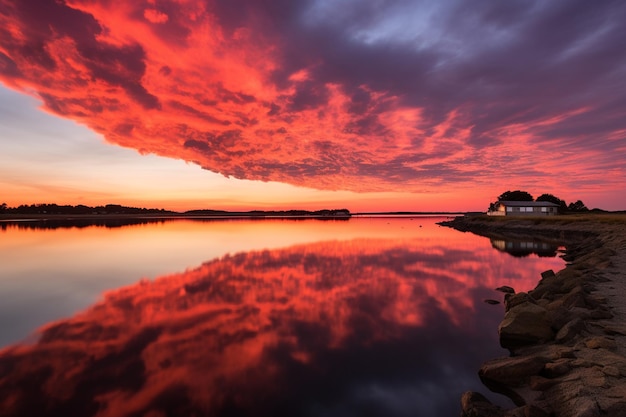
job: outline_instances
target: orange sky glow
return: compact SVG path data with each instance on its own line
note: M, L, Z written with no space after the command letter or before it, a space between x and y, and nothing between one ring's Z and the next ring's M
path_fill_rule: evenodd
M113 203L175 209L212 208L225 209L346 207L353 211L402 210L484 210L503 190L524 189L536 196L549 192L569 202L582 198L589 208L626 209L626 167L625 75L626 57L623 48L625 5L594 6L592 15L582 5L538 5L524 9L494 4L477 6L470 12L448 0L427 8L400 2L382 10L371 1L336 4L328 0L258 2L243 0L228 2L180 0L119 1L99 0L36 1L0 0L0 107L4 111L0 119L0 199L10 205L46 202L91 205ZM604 22L599 33L593 25L575 26L573 15Z

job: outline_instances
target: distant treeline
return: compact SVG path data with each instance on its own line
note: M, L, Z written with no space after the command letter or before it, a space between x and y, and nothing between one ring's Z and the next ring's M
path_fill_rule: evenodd
M300 210L273 210L269 211L261 210L256 210L241 212L237 212L217 210L192 210L184 212L185 215L216 216L238 216L261 217L269 216L272 217L304 217L308 216L317 217L348 217L352 215L348 209L325 209L314 211Z
M182 212L178 212L162 209L129 207L115 204L109 204L102 206L70 205L42 204L22 205L15 207L8 207L5 202L0 205L0 214L57 215L144 215L149 214L172 215L207 216L235 216L260 217L350 217L352 213L347 209L327 209L314 211L300 210L293 210L271 211L257 210L242 212L238 212L219 210L193 210Z
M84 205L68 205L46 204L21 205L16 207L9 207L4 203L0 205L0 213L13 214L48 214L71 215L117 214L176 214L175 212L162 209L154 209L129 207L113 204L109 204L102 206L97 206L93 207Z

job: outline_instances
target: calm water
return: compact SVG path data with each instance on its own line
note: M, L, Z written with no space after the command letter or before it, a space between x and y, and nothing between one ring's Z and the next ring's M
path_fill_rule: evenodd
M535 287L541 271L564 267L554 248L531 242L495 241L435 225L441 218L354 218L348 221L282 220L191 221L181 220L114 227L97 226L32 228L28 224L0 226L0 409L9 415L120 416L457 416L461 392L472 389L486 393L476 374L483 360L506 354L498 346L497 327L504 309L483 302L488 298L502 299L493 288L507 284L521 291Z

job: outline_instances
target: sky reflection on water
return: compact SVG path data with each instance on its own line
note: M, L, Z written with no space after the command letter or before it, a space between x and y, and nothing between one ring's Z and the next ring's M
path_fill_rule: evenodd
M54 321L41 328L38 343L6 347L0 354L0 408L16 415L115 416L210 415L335 416L439 416L458 415L460 394L469 388L484 391L475 373L483 360L501 354L495 331L502 314L501 307L486 305L482 300L499 296L492 289L505 284L524 291L535 286L540 271L563 266L561 259L531 257L519 259L493 249L488 239L437 227L432 219L356 219L342 223L276 223L267 232L291 229L293 244L271 249L255 249L225 254L189 269L111 290L98 302L71 317ZM239 238L260 232L259 226L243 222L230 227L252 227ZM337 239L313 241L333 229ZM312 243L296 242L307 229Z

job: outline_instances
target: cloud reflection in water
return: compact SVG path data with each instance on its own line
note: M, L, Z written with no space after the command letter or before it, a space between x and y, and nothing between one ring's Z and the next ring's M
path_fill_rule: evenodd
M495 330L501 317L499 308L483 304L481 299L491 296L505 265L521 272L513 286L530 288L539 271L525 270L520 260L507 258L490 248L452 248L441 245L425 247L414 239L357 239L294 246L286 249L258 251L228 255L191 270L108 292L103 301L72 318L51 323L42 330L40 340L32 346L15 345L0 352L0 408L9 415L128 416L208 415L334 416L367 415L402 416L417 415L440 416L458 414L458 397L463 390L477 387L476 371L481 361L498 353Z

